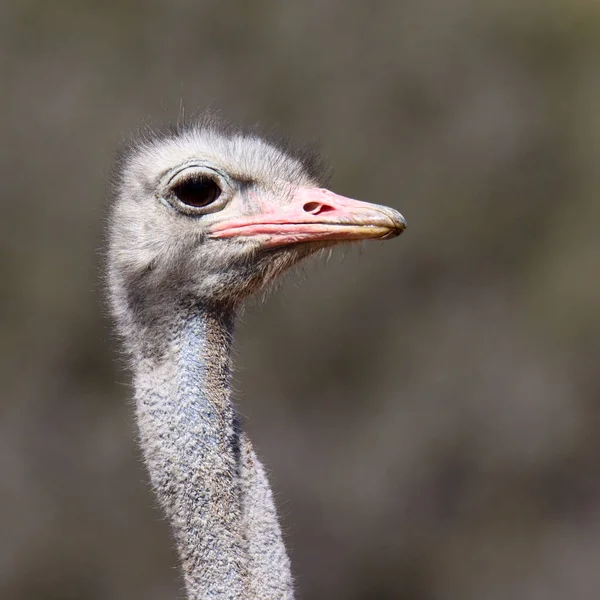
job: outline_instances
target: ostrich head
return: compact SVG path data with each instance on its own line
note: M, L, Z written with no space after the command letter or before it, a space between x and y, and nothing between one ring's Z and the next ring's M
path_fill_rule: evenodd
M180 132L139 142L124 157L111 219L109 276L113 303L117 316L134 313L159 317L181 301L236 305L248 295L260 289L298 261L324 247L351 240L383 239L399 235L406 225L403 217L395 210L342 197L321 187L322 170L314 158L285 148L255 135L226 130L212 122L205 122Z

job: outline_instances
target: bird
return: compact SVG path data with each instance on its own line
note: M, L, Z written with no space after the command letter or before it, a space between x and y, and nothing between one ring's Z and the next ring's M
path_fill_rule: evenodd
M392 238L403 232L407 222L395 209L342 197L323 187L328 170L316 151L294 146L285 139L234 126L214 116L205 116L162 133L146 132L134 139L118 161L108 224L106 280L110 306L131 369L138 438L154 493L171 526L188 600L293 600L295 587L268 478L239 419L231 394L232 346L236 320L247 298L267 288L284 272L316 252L344 242Z

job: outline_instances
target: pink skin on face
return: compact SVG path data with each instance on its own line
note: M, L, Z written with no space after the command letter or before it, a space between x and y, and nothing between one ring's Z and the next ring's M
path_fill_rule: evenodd
M265 247L281 246L300 242L361 240L366 239L385 239L397 236L406 228L406 222L399 212L390 208L347 198L321 188L298 188L293 194L291 202L283 206L272 203L263 203L263 211L259 214L220 222L211 227L210 236L214 238L261 237Z

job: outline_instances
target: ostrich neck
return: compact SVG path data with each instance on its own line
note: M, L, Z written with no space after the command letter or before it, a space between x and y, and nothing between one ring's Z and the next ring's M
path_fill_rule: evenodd
M180 557L189 600L291 599L293 595L289 563L285 550L267 479L249 441L241 431L236 412L230 398L231 349L235 314L231 311L194 306L175 312L167 327L140 327L137 332L141 338L135 347L143 349L134 358L134 381L140 440L154 490L171 523Z
M201 307L194 307L179 312L170 322L168 334L162 333L162 338L151 339L158 334L150 328L143 333L148 337L140 346L147 349L135 362L137 367L134 376L137 414L141 443L154 489L172 525L190 598L220 599L245 597L244 589L247 578L246 544L242 524L242 509L240 489L240 434L235 411L229 397L230 353L234 317L231 313L220 314Z

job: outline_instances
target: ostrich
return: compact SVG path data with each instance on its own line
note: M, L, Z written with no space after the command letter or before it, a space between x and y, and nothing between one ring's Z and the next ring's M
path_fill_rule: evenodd
M384 239L399 235L406 226L403 217L393 209L345 198L320 187L323 170L313 154L290 149L287 145L205 119L188 127L135 142L121 160L109 224L108 282L112 311L131 362L139 437L153 489L171 525L180 559L188 600L291 600L294 594L290 568L267 476L242 428L231 398L230 381L232 340L236 316L244 299L268 285L287 269L319 250L349 240Z

